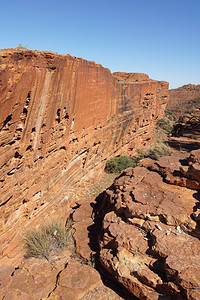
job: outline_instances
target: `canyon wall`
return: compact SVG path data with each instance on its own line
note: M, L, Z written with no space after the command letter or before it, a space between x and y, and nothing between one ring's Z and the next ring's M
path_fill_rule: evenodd
M0 51L0 103L1 107L0 122L0 183L1 187L0 210L0 242L1 246L0 263L12 264L17 261L16 254L21 258L20 244L23 231L54 215L67 215L78 196L79 187L90 178L96 176L97 170L102 169L107 159L118 154L126 154L130 155L150 142L155 133L156 120L163 116L165 107L168 100L168 83L152 80L145 74L112 73L101 65L68 55L60 55L49 52L13 49L5 49Z

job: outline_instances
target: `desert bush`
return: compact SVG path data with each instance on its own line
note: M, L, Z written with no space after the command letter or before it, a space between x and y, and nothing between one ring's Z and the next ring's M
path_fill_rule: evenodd
M106 167L105 169L107 173L119 173L123 171L125 169L129 167L134 167L136 166L138 161L140 160L140 156L126 157L128 156L120 156L113 158L109 159L106 163Z
M116 176L116 174L114 173L105 173L99 180L92 183L89 186L85 191L82 197L85 198L92 198L98 196L100 194L110 186L113 182Z
M26 252L26 257L36 257L41 258L43 257L47 259L52 255L57 253L61 250L69 245L70 237L70 232L72 227L72 223L70 218L67 219L66 225L59 221L54 220L45 225L40 226L39 229L34 229L24 234L23 239L24 244L24 248Z
M162 119L158 119L157 128L157 129L161 129L165 131L166 133L170 133L172 130L172 125L171 125L169 120Z
M135 150L137 151L138 155L137 157L137 161L138 161L144 158L144 151L140 149Z
M193 103L190 103L190 104L187 109L187 113L193 115L195 115L196 109L195 111L195 107Z
M23 45L20 43L21 44L17 44L19 45L15 48L21 50L27 49L27 47Z
M165 155L169 155L170 153L170 148L167 143L169 134L172 130L174 121L172 121L165 119L158 119L157 128L157 132L155 137L155 141L144 151L144 157L148 157L152 159L157 160L161 157Z
M165 116L172 121L177 121L177 117L173 114L173 112L166 109L165 112Z
M165 155L169 155L170 151L170 149L169 147L165 142L157 140L154 145L150 148L149 148L144 152L144 156L147 157L151 158L152 159L157 160L161 157Z

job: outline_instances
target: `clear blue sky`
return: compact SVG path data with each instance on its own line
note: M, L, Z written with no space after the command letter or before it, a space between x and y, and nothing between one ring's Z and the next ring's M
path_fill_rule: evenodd
M170 89L189 83L200 84L200 0L97 0L39 0L30 1L20 0L8 0L1 2L0 48L14 48L21 43L30 49L37 50L47 50L63 54L69 54L99 63L113 71L140 72L147 73L151 78L170 82Z

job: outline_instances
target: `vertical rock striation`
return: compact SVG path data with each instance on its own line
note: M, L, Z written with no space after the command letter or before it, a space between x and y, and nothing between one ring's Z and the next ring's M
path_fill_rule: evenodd
M0 210L0 238L2 262L11 263L16 260L16 247L19 243L22 229L33 225L45 217L54 214L69 210L76 196L75 188L90 177L95 176L95 171L102 166L109 157L122 153L131 154L137 149L147 144L154 135L157 117L162 117L168 98L168 83L151 80L144 74L111 73L108 69L104 68L100 65L68 55L60 55L49 52L43 52L27 50L6 49L0 51L0 103L1 107L0 122L0 183L1 187Z

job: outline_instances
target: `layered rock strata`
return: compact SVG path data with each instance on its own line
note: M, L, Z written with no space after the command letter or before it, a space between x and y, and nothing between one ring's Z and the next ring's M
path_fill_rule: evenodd
M112 187L105 192L102 214L107 210L103 220L102 231L99 241L100 249L100 261L106 270L111 273L113 277L134 295L140 299L200 299L200 197L199 192L200 176L200 150L196 150L191 153L179 156L165 157L156 162L150 160L144 161L143 165L125 170L115 181Z
M96 170L104 165L107 158L122 153L129 154L148 143L154 135L157 117L162 117L168 98L168 83L151 80L144 74L131 74L117 73L113 76L110 71L98 64L68 55L60 55L47 52L13 49L0 50L0 103L1 107L0 122L0 183L1 187L0 210L0 238L1 250L0 255L6 263L16 261L16 253L21 253L19 248L15 249L21 241L20 235L22 230L35 225L40 220L54 214L63 215L64 211L68 215L72 204L78 193L78 187L91 177L95 176Z

